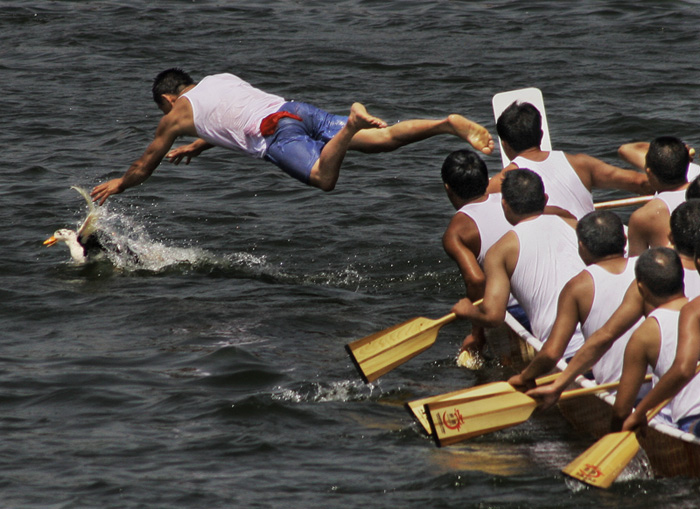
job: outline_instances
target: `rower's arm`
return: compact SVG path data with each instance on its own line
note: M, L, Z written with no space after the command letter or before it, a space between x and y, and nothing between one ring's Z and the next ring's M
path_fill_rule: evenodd
M583 183L591 190L595 188L608 189L616 189L623 190L638 194L652 194L654 191L650 185L645 174L634 170L630 170L611 165L594 157L584 154L568 155L567 153L566 157L577 172Z
M659 380L637 406L634 413L627 418L622 426L622 430L633 430L646 424L646 413L667 399L673 397L680 392L695 375L697 362L700 357L700 299L695 299L681 309L679 320L678 342L675 360L669 370Z
M660 342L660 333L657 321L652 318L644 321L631 337L625 349L622 372L613 407L611 426L611 431L620 431L623 422L631 413L647 372L647 367L651 364L655 365L657 360Z
M498 326L504 321L510 290L510 273L508 267L508 261L509 251L514 251L516 259L519 247L517 236L512 231L505 234L487 253L484 263L484 270L486 278L486 284L483 301L480 306L474 306L469 299L462 299L454 306L452 311L459 317L469 319L480 325L488 327Z
M526 393L530 396L539 400L544 408L554 405L563 391L574 381L576 377L588 371L608 350L617 339L628 330L643 316L644 302L637 288L636 280L631 283L620 306L603 326L586 340L584 344L569 362L567 367L553 384L532 389Z
M443 235L443 247L445 251L457 264L465 284L467 295L472 301L482 297L485 286L485 276L477 260L475 251L481 247L480 236L476 225L472 219L461 213L457 213L453 216L448 227Z
M501 189L502 182L504 177L507 172L518 168L518 166L512 163L507 166L500 172L489 180L489 184L487 188L487 194L500 193Z
M517 376L508 381L513 385L534 387L534 379L551 371L562 357L579 323L585 321L591 304L588 305L588 311L581 309L582 298L586 291L586 285L590 286L592 292L592 281L589 274L584 271L573 278L564 286L558 300L557 315L550 334L544 343L541 349L526 368Z
M650 144L649 142L632 142L621 145L618 149L618 156L623 160L631 164L640 170L644 170L646 165L646 157Z

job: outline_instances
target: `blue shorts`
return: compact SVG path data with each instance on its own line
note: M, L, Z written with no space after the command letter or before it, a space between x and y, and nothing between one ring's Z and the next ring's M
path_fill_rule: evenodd
M525 312L522 307L518 304L506 308L507 310L526 330L532 334L531 325L527 316Z
M677 427L683 431L694 434L696 437L700 437L700 415L692 415L681 419L676 423Z
M276 130L272 135L265 137L267 148L264 158L279 167L291 176L308 185L311 169L319 158L323 147L346 125L348 117L330 114L310 104L297 102L287 102L277 111L287 111L302 118L302 122L291 118L282 118L279 122Z

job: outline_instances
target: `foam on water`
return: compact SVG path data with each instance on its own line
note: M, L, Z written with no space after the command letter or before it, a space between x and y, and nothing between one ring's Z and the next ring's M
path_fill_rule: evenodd
M373 390L372 384L365 384L359 381L345 381L327 383L319 382L304 384L304 387L292 388L277 387L272 396L273 399L279 401L288 401L297 403L308 402L345 402L359 399L364 399L372 394Z

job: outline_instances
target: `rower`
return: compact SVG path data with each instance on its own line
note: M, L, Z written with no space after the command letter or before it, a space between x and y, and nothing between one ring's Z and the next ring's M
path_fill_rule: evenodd
M649 149L650 142L631 142L621 145L618 149L618 154L620 158L636 167L644 172L646 164L646 155ZM687 146L691 161L688 168L688 181L691 181L700 176L700 166L692 161L696 152L694 148Z
M623 431L633 430L646 425L646 415L647 411L669 398L674 398L671 408L671 413L675 415L675 422L681 430L700 436L700 379L694 377L697 363L700 358L700 297L696 297L683 307L680 311L678 323L677 345L675 349L675 356L671 365L660 378L651 390L636 407L635 411L626 418L622 426ZM695 266L700 270L700 242L695 249Z
M527 394L540 400L542 408L550 407L557 401L560 395L577 376L588 371L617 340L646 314L652 310L644 301L635 280L629 287L620 305L605 324L588 338L583 346L569 362L562 374L550 385L531 389ZM671 216L671 241L680 259L684 272L685 296L690 299L700 296L700 275L695 269L695 246L700 240L700 200L691 200L680 205Z
M684 293L684 271L678 254L670 248L657 247L645 251L638 259L635 268L638 289L644 300L653 309L648 316L631 337L624 352L624 364L613 409L612 427L613 431L618 431L622 424L632 411L637 395L646 375L648 366L652 368L652 373L657 381L669 370L676 354L679 318L680 310L689 302ZM683 390L662 412L674 425L693 412L700 413L700 379L695 383Z
M572 216L578 219L595 209L591 192L595 188L609 188L629 191L636 194L649 194L653 192L644 174L633 170L626 170L606 163L586 154L571 155L560 151L543 151L540 147L543 134L541 113L531 104L526 102L520 103L516 101L503 111L497 121L497 129L503 148L511 163L490 181L488 192L499 192L503 177L507 172L517 168L528 168L541 176L544 182L545 190L549 197L549 206L558 207L562 214Z
M517 388L534 388L536 378L550 372L562 356L579 323L584 337L588 338L607 321L621 303L627 289L634 279L634 260L628 260L625 256L626 239L623 224L618 215L609 211L595 211L584 216L578 223L576 229L579 253L587 267L565 285L559 297L556 318L550 335L539 352L522 372L510 378L509 383ZM593 367L592 371L597 383L606 383L618 380L622 369L622 355L628 339L635 327L631 327Z
M506 219L502 207L500 193L488 194L486 190L488 183L488 172L485 162L474 152L467 149L460 149L449 154L442 165L441 174L447 196L456 211L443 235L443 246L445 251L457 264L465 284L467 296L473 301L483 297L485 278L482 268L486 251L513 227ZM486 341L483 327L475 324L470 334L463 341L460 351L467 351L476 360ZM512 297L509 302L509 310L518 304Z
M483 303L479 306L474 306L469 298L462 299L452 309L458 317L467 318L480 325L493 327L501 324L504 320L510 291L521 305L530 321L533 334L540 339L549 337L556 310L558 296L565 284L585 267L578 253L574 220L543 214L547 199L541 177L528 169L518 169L506 172L502 187L502 205L505 217L514 227L489 249L484 260L484 269L486 280ZM569 357L584 343L581 334L578 330L563 355Z
M650 145L646 157L645 170L650 184L654 189L656 193L655 197L632 214L629 221L629 246L630 256L637 256L647 248L658 246L668 246L669 226L669 219L671 214L679 204L685 201L685 195L688 184L687 176L690 159L687 147L679 138L666 136L654 139Z

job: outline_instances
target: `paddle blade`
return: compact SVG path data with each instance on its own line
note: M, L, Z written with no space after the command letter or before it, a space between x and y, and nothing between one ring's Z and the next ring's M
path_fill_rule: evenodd
M570 476L590 485L602 488L608 488L637 453L639 449L639 443L634 432L625 431L624 432L610 433L604 436L582 454L563 469L564 473Z
M440 328L446 323L454 319L454 313L437 320L433 320L422 317L415 318L348 344L345 347L363 379L367 383L371 382L429 348L434 343Z
M430 424L425 409L425 405L440 401L444 401L471 398L477 398L485 396L491 396L508 392L514 392L515 390L511 385L506 382L495 382L464 389L423 398L406 403L407 410L414 416L424 429L426 433L431 434Z
M527 420L537 406L535 400L522 393L516 391L492 396L484 396L480 398L470 398L466 400L440 401L424 406L431 428L432 434L438 446L450 445L471 438L519 424Z

